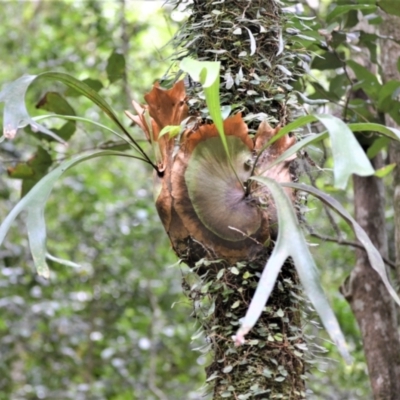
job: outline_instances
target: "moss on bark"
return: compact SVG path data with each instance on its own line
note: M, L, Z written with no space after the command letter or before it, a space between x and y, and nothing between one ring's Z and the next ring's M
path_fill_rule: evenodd
M305 342L301 328L300 293L297 276L290 261L284 266L268 304L258 323L248 335L244 346L235 347L232 338L240 324L240 320L245 314L273 245L246 259L234 264L225 261L209 248L204 248L194 238L187 243L187 248L178 254L189 266L195 275L187 276L184 285L188 296L193 302L195 316L203 328L208 345L206 350L212 352L213 360L207 368L207 383L214 400L225 399L305 399L304 370L304 358ZM250 136L255 132L261 120L266 120L273 126L284 125L288 122L296 100L292 93L291 81L302 72L296 66L297 55L285 49L285 43L282 11L275 0L227 0L223 1L195 0L190 4L183 0L169 1L180 8L186 4L191 13L189 19L175 37L176 61L188 56L201 60L221 61L221 105L230 107L233 113L241 112L248 125ZM189 81L187 89L190 115L200 115L204 123L209 119L200 85Z

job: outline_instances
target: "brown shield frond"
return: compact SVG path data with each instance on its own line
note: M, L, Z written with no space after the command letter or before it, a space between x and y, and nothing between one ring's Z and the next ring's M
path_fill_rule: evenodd
M276 212L267 192L252 184L250 192L243 189L250 176L255 157L265 144L279 131L279 127L274 129L265 122L261 123L253 140L249 134L248 128L240 113L226 119L223 123L226 139L231 156L229 160L222 145L216 125L203 122L196 124L186 124L186 128L179 139L164 135L159 138L159 132L166 126L180 125L189 116L184 84L182 80L168 90L162 89L157 83L145 97L147 105L141 106L134 101L133 105L138 115L126 114L139 125L152 145L158 145L163 160L159 163L159 173L155 175L156 199L156 207L173 246L178 255L184 259L216 255L232 261L254 256L263 249L263 243L269 240L271 231L271 224L276 224ZM270 163L295 142L293 138L286 136L276 141L264 151L260 157L255 173L262 173ZM280 181L291 181L287 162L276 166L267 171L265 175ZM199 251L196 256L187 254L188 242L198 244ZM145 118L146 109L150 117Z

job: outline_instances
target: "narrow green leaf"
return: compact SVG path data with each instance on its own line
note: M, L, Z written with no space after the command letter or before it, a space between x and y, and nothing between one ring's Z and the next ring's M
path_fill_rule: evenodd
M372 4L353 4L349 5L338 5L334 8L332 12L329 13L326 18L326 22L329 23L331 22L340 16L341 16L354 10L358 10L370 12L374 12L376 9L376 5ZM388 1L392 1L394 0L390 0Z
M114 111L110 105L97 92L84 82L78 80L70 75L65 73L55 72L44 72L36 77L40 77L58 81L63 83L77 92L83 95L89 99L103 110L116 125L125 133L126 131L124 127L117 117Z
M348 166L356 174L363 176L363 170L366 175L373 175L374 173L371 165L365 162L365 154L361 147L348 129L354 132L377 132L389 138L400 141L400 130L382 125L373 123L358 123L350 124L344 129L345 123L337 124L334 122L332 127L326 120L325 115L308 115L299 118L282 128L267 144L265 148L281 137L295 129L317 120L325 121L330 128L330 131L324 132L311 136L299 141L279 156L268 168L270 168L284 161L297 152L307 146L326 138L330 134L331 140L333 135L336 135L333 139L332 143L334 163L335 178L338 177L335 183L336 188L337 187L342 189L351 174L347 170ZM336 118L328 115L328 120L331 119L341 121ZM353 160L356 154L358 160ZM361 168L358 167L361 162Z
M359 123L347 125L339 119L330 115L311 115L301 117L281 129L277 135L264 147L266 147L284 135L295 129L317 120L324 124L328 131L302 140L287 150L277 159L269 165L269 168L280 163L301 149L310 144L326 138L328 132L331 139L334 162L334 167L335 187L344 189L350 176L354 173L361 176L366 176L373 175L374 171L366 155L351 131L358 132L378 132L393 139L400 140L400 131L393 128L389 128L379 124L367 123Z
M388 278L383 260L379 252L373 244L367 234L337 200L332 197L313 187L304 184L288 183L283 183L282 186L289 187L307 192L313 195L330 207L342 217L349 225L353 230L357 238L364 247L371 265L374 270L378 273L388 291L397 304L400 305L400 299L399 297L391 285Z
M280 129L278 133L276 134L260 149L256 159L255 164L256 165L263 151L276 141L287 134L301 127L306 125L311 122L313 122L317 119L312 115L307 115L298 118L294 121ZM267 167L269 168L285 160L292 155L296 153L303 147L307 145L310 141L305 143L301 147L298 143L303 143L303 141L297 143L286 151L277 159L271 164ZM320 140L315 138L318 136L314 136L311 142ZM305 139L309 140L310 138Z
M29 243L31 251L38 274L47 278L49 277L49 269L46 262L46 228L44 216L44 211L45 205L56 181L64 172L83 161L93 158L102 156L111 155L130 156L125 153L104 150L100 151L96 150L88 153L82 154L62 163L43 178L18 202L4 220L0 226L0 246L3 241L15 218L23 211L27 211L26 225L28 231Z
M207 104L210 115L218 131L229 160L231 159L228 148L224 131L221 110L219 94L220 74L220 62L202 62L188 58L184 58L180 64L180 68L185 72L189 73L194 80L200 82L203 86Z
M328 132L323 132L318 134L309 136L308 137L297 142L287 150L283 153L274 161L270 164L269 163L268 169L284 161L305 147L313 143L315 143L328 137ZM261 172L260 175L262 174Z
M49 114L47 115L43 115L31 118L35 121L39 121L45 119L54 118L58 118L69 121L83 122L91 124L96 126L102 129L110 132L117 136L121 139L127 143L132 147L132 143L128 141L128 139L124 136L119 133L120 132L115 131L107 126L90 119L82 117L76 116L65 115L53 114ZM147 160L142 160L145 161Z
M119 120L111 107L97 92L84 82L80 81L68 74L57 72L46 72L39 75L27 75L20 78L15 81L5 85L0 93L0 102L5 102L4 113L4 137L12 139L15 135L18 128L31 125L32 129L40 131L64 143L64 141L45 127L39 124L32 118L28 114L25 104L25 94L30 84L35 80L39 78L44 78L58 81L63 83L70 88L83 95L89 99L103 110L106 114L121 130L130 140L136 149L150 165L156 168L147 155L132 137Z
M316 121L316 119L314 115L306 115L295 119L294 121L285 126L281 128L277 134L269 141L269 145L273 143L280 138L287 134L291 132L312 122Z
M243 323L236 336L236 342L243 343L244 336L254 325L260 316L273 288L280 270L286 259L291 256L293 260L301 282L307 295L321 319L323 324L346 362L351 363L351 359L341 329L320 285L318 272L300 227L290 199L280 185L272 179L260 177L251 178L267 186L273 197L275 204L280 204L277 208L279 232L277 240L273 251L264 269L255 293L245 317Z
M353 123L348 125L349 128L354 132L377 132L382 134L387 137L395 140L400 141L400 130L382 125L381 124L371 123Z
M103 85L101 81L89 78L87 78L80 81L84 83L87 85L97 92L99 92L103 87ZM82 94L78 92L71 88L67 88L67 89L64 93L65 96L72 97L77 97L81 95Z
M386 176L391 172L392 172L395 167L396 167L396 163L392 163L384 167L377 170L376 169L375 176L382 178Z

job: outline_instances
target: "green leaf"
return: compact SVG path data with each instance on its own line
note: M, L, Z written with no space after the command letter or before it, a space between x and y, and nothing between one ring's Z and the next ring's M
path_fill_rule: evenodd
M107 75L110 82L111 84L119 79L122 79L125 73L125 69L126 65L125 61L125 57L121 54L115 51L109 57L106 69Z
M240 343L244 341L244 336L255 324L260 316L267 301L272 291L281 268L287 258L292 257L301 282L307 295L321 319L323 324L346 362L351 363L351 358L348 352L344 337L334 314L325 296L319 281L319 275L305 239L303 235L291 202L288 196L279 184L272 179L260 177L251 178L267 186L273 197L275 204L280 204L277 208L279 230L275 247L263 271L258 285L241 327L238 331L236 338L236 342Z
M99 92L103 87L103 85L101 81L89 78L87 78L80 81L85 84L94 90L94 91ZM64 92L65 96L73 97L77 97L81 95L82 94L78 92L71 88L69 88Z
M368 148L367 153L368 158L371 159L375 157L381 150L387 147L390 142L390 140L386 137L380 137L373 141L372 145Z
M283 153L274 161L270 164L269 163L268 169L284 161L305 147L311 144L314 144L321 140L322 140L328 137L328 132L323 132L318 134L309 136L306 138L296 143ZM262 173L259 174L262 175Z
M396 111L398 111L400 104L395 98L394 94L395 94L397 89L399 89L400 85L400 81L396 81L392 80L393 81L386 82L381 88L379 92L378 101L377 105L379 110L386 113L390 112L392 108L396 107Z
M332 153L334 160L334 173L335 187L342 189L346 188L348 180L353 173L362 176L369 176L374 174L374 170L368 158L350 129L342 120L331 115L314 115L325 127L328 131L331 141Z
M189 73L193 80L200 82L204 88L209 88L215 86L216 81L219 79L220 69L220 62L213 62L199 61L188 58L184 58L180 64L180 68L185 72Z
M10 178L17 179L24 179L32 177L34 174L33 168L31 167L26 163L20 163L15 166L16 167L11 167L7 168L7 172Z
M41 147L38 147L36 152L27 163L32 169L34 173L32 177L23 179L21 191L21 197L25 196L37 182L45 176L51 166L53 161L49 153Z
M342 217L349 225L353 230L357 238L363 246L368 256L368 258L372 268L378 273L389 293L399 306L400 304L400 299L399 297L391 285L388 278L383 260L379 252L375 247L364 230L361 227L344 208L337 200L315 188L304 184L288 183L283 183L282 186L304 191L313 195L330 207Z
M337 6L327 15L326 20L328 24L339 17L354 10L361 10L369 12L373 12L376 10L376 6L371 4L353 4L349 5L343 5Z
M335 77L334 76L330 82L329 86L329 90L328 92L332 97L336 97L336 100L339 100L346 92L349 82L347 77L346 74L342 73L343 74L337 74ZM337 96L332 96L332 93L336 95Z
M335 69L343 67L343 63L341 60L341 55L337 55L334 53L327 51L326 51L322 53L320 57L315 57L313 61L312 60L311 68L314 69L324 70L331 69Z
M116 131L105 125L99 123L93 120L86 118L77 116L73 116L54 114L49 114L47 115L43 115L31 118L35 121L39 121L44 119L53 118L58 118L69 121L83 122L91 124L97 126L97 127L110 132L117 136L131 146L133 145L128 141L128 138L124 136L120 133Z
M223 119L221 114L221 110L219 94L220 74L220 62L204 62L195 60L188 58L184 58L180 64L180 68L191 75L192 79L201 83L203 87L206 98L206 101L210 115L218 131L229 160L230 156L223 127Z
M275 141L281 137L293 131L310 123L315 121L316 120L314 116L312 115L305 115L307 116L302 116L298 118L297 118L292 122L285 126L281 128L278 134L274 136L273 140ZM271 143L273 143L272 141L271 139Z
M378 80L377 77L366 68L352 60L347 60L346 63L354 72L356 76L358 81L359 81L355 87L361 87L369 97L374 100L378 101L378 94L381 88L381 85Z
M33 75L25 75L20 78L10 83L4 85L0 93L0 102L5 102L4 111L4 117L3 122L4 126L3 130L3 134L6 139L14 139L18 129L30 125L34 131L39 131L63 143L66 143L51 131L44 126L34 121L30 116L26 108L25 99L26 92L29 86L38 76Z
M162 137L163 136L168 133L169 133L169 138L172 138L176 136L180 133L181 129L181 127L180 125L176 125L172 126L173 125L167 125L169 126L165 126L160 132L158 136L158 138Z
M4 220L0 226L0 246L3 241L15 218L23 211L27 212L26 224L28 233L30 247L33 258L38 274L48 279L50 273L46 260L46 228L44 216L44 210L46 202L50 194L57 179L66 171L79 163L92 158L109 155L129 156L128 154L112 151L100 151L96 150L88 153L82 154L62 163L43 178L18 202Z
M56 92L47 92L39 101L36 106L36 108L46 110L57 114L66 115L77 115L72 107L64 97L60 94Z
M301 117L281 129L265 147L271 144L279 138L293 130L312 122L318 120L327 128L327 132L325 132L309 137L298 142L287 150L267 167L269 168L280 163L301 149L310 144L326 138L328 133L331 140L333 159L334 157L334 169L335 187L342 189L346 187L349 177L354 173L361 176L369 176L374 174L374 170L368 158L350 129L351 128L355 131L360 131L361 126L364 128L370 128L369 130L381 132L392 137L396 137L397 133L393 128L387 128L378 124L352 124L348 126L341 120L333 116L325 114L311 115ZM365 131L369 129L361 129Z
M377 5L383 10L387 13L391 15L398 16L400 17L400 8L398 3L397 0L377 0Z
M55 72L46 72L37 76L61 82L88 98L102 110L103 110L110 119L125 133L127 132L124 127L117 117L111 106L93 89L88 85L84 83L65 73Z
M56 92L47 92L36 105L36 108L43 109L54 113L60 115L65 115L72 116L76 115L74 110L67 100L58 93ZM76 130L76 126L75 122L68 121L59 129L52 129L56 134L64 140L69 140Z
M382 178L389 174L389 173L393 171L393 170L396 166L396 163L392 163L388 165L377 170L376 169L375 176Z
M33 130L38 130L60 141L65 144L65 142L51 131L31 118L28 113L25 104L25 94L30 84L35 80L39 78L44 78L61 82L70 88L86 97L103 110L106 114L121 130L130 140L135 148L143 157L143 161L147 162L155 168L155 166L146 154L132 137L119 120L110 105L93 89L88 85L65 73L55 72L46 72L39 75L26 75L8 84L4 85L3 89L0 93L0 102L5 102L4 113L4 134L5 138L12 139L19 128L30 125Z
M385 126L380 124L372 123L353 123L348 125L349 128L354 132L377 132L391 139L395 140L400 141L400 130L395 128Z

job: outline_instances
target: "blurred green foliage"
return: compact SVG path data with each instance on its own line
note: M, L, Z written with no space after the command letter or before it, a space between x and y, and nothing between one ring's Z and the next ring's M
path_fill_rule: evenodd
M153 205L150 168L136 161L114 158L100 158L80 165L71 171L57 184L46 209L49 251L55 256L77 262L78 268L68 267L51 262L52 277L48 282L35 275L21 218L0 250L0 400L17 399L108 399L113 400L146 399L200 399L199 388L204 379L205 357L192 350L191 337L197 330L194 320L190 318L191 306L181 293L181 268L171 250ZM130 99L142 101L143 95L167 70L172 49L164 46L177 28L170 8L160 9L161 1L53 1L38 0L30 2L1 2L0 46L2 57L0 83L12 81L23 74L35 74L48 70L67 72L89 84L110 103L127 126L122 110L130 108ZM370 25L381 23L371 1L354 1L354 8L334 9L347 4L345 0L334 2L325 0L312 7L305 6L305 14L315 16L313 20L300 20L285 28L293 30L293 44L318 55L312 65L311 77L295 83L295 89L307 94L304 107L308 109L314 100L326 99L342 108L344 118L355 122L360 116L370 117L367 103L351 100L343 111L343 100L350 88L343 61L357 45L369 49L372 62L377 62L377 35L362 32L355 36L348 33L348 28L354 27L362 13L369 15ZM310 324L308 333L318 336L327 353L316 359L314 373L309 379L310 399L365 400L371 398L360 334L351 311L338 289L354 266L353 249L310 237L323 283L355 358L354 366L346 367L322 331ZM13 141L0 143L0 221L4 218L21 195L20 177L24 177L24 193L48 170L50 159L59 160L86 149L101 147L121 148L121 143L108 133L90 125L53 120L48 127L61 130L70 139L68 149L51 141L41 140L28 128ZM109 122L101 112L86 99L61 85L38 82L29 90L27 100L28 110L37 115L66 108L70 111L109 126ZM304 163L305 179L315 180L318 187L331 192L331 158L325 157L327 142L308 150L310 157L325 169ZM308 223L314 230L327 236L335 236L336 232L319 203L309 198L305 215ZM399 88L381 85L365 92L380 106L379 111L395 115L398 105L392 95ZM350 211L352 207L351 187L347 192L333 193ZM360 80L375 80L354 63L352 68ZM345 223L337 220L336 225L346 238L353 239ZM6 168L18 166L13 178L9 179ZM131 127L132 136L141 140L140 133L136 127ZM65 95L69 104L62 103L54 92ZM333 108L329 105L318 110L331 113ZM388 230L391 235L391 215L388 211Z
M100 158L83 164L69 172L59 181L46 207L49 251L55 256L74 261L80 266L75 268L49 262L52 272L50 281L39 278L34 271L21 218L0 250L0 399L111 399L115 400L146 399L195 399L203 378L204 358L192 350L191 337L197 329L191 317L191 306L181 292L181 272L153 205L151 170L137 161L124 158ZM168 67L170 50L162 48L177 28L169 8L161 9L160 2L36 1L34 2L1 2L0 46L2 55L1 83L10 81L25 73L35 74L48 70L66 72L87 82L111 103L126 127L130 126L123 115L123 109L130 109L130 98L142 101L143 95ZM117 138L90 125L79 123L73 126L68 148L51 141L41 140L28 128L14 140L0 144L0 221L4 218L20 195L21 180L7 178L6 167L25 166L13 178L20 178L38 163L44 174L49 166L44 160L61 160L71 154L100 146L113 147ZM64 94L76 114L112 126L99 109L82 97L60 85L38 82L28 92L27 105L34 116L65 106L53 92ZM49 125L52 129L61 128L66 121L52 121ZM130 128L132 135L139 138L138 129ZM34 156L30 164L19 164ZM41 98L40 109L34 108Z

